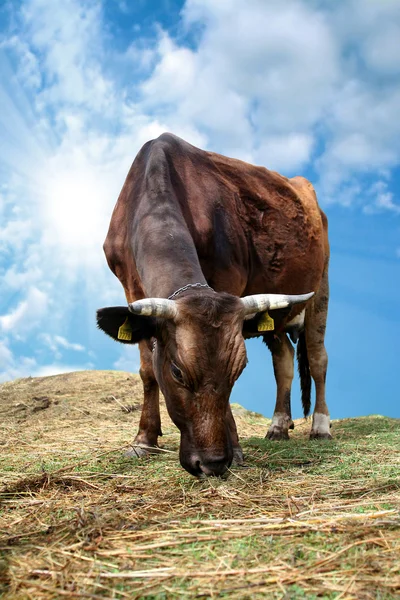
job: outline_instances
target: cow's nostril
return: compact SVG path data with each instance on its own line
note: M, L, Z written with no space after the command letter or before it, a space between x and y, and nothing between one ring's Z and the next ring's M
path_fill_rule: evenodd
M206 453L197 453L193 453L181 454L180 458L182 466L190 473L195 476L201 478L209 476L221 476L227 471L232 461L229 457L221 455L207 457Z
M200 464L200 468L203 473L208 476L220 476L224 474L229 467L229 463L225 457L221 459L214 460L208 461L204 461Z

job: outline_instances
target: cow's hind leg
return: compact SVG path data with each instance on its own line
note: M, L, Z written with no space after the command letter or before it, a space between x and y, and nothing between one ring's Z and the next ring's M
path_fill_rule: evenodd
M132 447L127 454L133 457L142 456L154 452L158 445L158 437L162 435L159 405L159 387L153 371L151 346L149 342L145 341L139 343L140 357L140 374L143 384L144 398L142 411L139 426L139 430L134 440Z
M271 342L268 338L264 338L272 354L274 372L277 386L277 396L276 403L271 425L267 433L266 437L272 440L285 440L289 439L288 430L294 427L291 414L291 387L294 374L294 350L286 334L282 332L279 336L275 336Z
M228 404L227 417L227 422L231 438L233 450L233 462L237 465L242 465L244 461L243 451L239 443L239 439L238 437L236 424L233 416L230 404Z
M329 293L327 267L320 288L315 297L306 309L305 326L305 333L307 353L310 373L315 383L316 393L316 401L313 416L312 428L310 434L310 439L331 439L330 426L330 418L328 408L325 399L325 387L328 359L324 343L327 316Z

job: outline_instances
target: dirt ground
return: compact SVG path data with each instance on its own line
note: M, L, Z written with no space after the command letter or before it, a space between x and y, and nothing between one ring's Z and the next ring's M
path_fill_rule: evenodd
M309 422L298 420L290 442L273 442L264 439L270 421L235 404L233 409L246 456L245 466L232 468L227 479L196 480L181 468L178 461L179 433L170 420L162 403L163 452L137 461L123 456L137 429L142 399L142 386L138 375L109 371L89 371L42 378L27 378L0 385L0 593L5 598L285 598L389 599L400 596L400 421L377 416L333 421L334 442L308 441Z

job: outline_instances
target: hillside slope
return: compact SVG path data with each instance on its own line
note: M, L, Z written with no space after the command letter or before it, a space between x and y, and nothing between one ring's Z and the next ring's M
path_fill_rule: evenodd
M137 461L122 455L137 429L142 398L140 377L119 371L85 372L42 378L28 378L0 385L0 590L5 598L210 598L395 598L400 592L400 421L377 416L333 422L333 442L309 442L307 435L311 423L298 420L290 442L273 442L263 439L270 421L235 405L234 412L246 457L246 468L233 467L227 480L195 480L180 467L178 459L179 435L162 406L163 452Z

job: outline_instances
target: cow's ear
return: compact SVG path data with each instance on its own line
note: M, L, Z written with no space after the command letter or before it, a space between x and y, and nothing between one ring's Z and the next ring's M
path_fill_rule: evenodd
M259 315L257 315L257 316L250 319L246 319L243 321L242 330L242 334L245 339L259 335L260 335L257 325L258 325Z
M127 307L108 307L97 310L97 322L98 328L117 341L127 344L135 344L143 340L148 340L156 336L156 319L152 317L131 314Z

